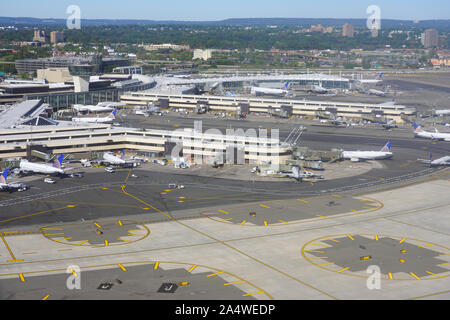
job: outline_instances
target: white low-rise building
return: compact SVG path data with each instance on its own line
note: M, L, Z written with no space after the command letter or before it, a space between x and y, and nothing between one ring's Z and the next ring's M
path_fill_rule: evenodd
M115 151L126 149L132 151L159 155L171 158L184 157L198 164L215 160L226 163L235 164L253 163L258 164L270 163L275 164L284 164L286 160L291 158L293 152L289 146L281 145L278 137L265 137L252 130L245 132L241 130L230 132L210 131L202 132L191 129L181 129L172 131L147 129L118 128L109 125L83 125L79 126L50 126L31 128L0 130L0 159L27 157L27 147L34 145L44 146L48 151L54 154L66 154Z

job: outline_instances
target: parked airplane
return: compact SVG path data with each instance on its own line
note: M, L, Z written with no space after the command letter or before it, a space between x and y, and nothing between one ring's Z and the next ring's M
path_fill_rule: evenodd
M430 132L424 131L422 127L420 126L415 122L413 124L415 129L414 133L416 138L422 138L435 140L446 141L450 142L450 133L441 133L436 129L434 133Z
M446 166L450 165L450 156L446 156L435 160L433 160L433 156L434 155L430 154L430 160L422 160L422 163L428 164L432 167L439 166Z
M28 188L24 184L16 182L8 183L7 180L10 169L8 167L2 174L0 177L0 191L4 191L5 190L9 191L16 190L20 192L24 191Z
M328 93L329 91L329 90L323 87L321 86L323 85L315 85L310 89L308 91L309 93L324 94Z
M434 110L434 114L437 116L446 116L450 115L450 110Z
M120 157L120 158L111 153L107 152L103 154L103 161L111 165L122 165L126 163L125 156L125 150L123 150L122 157Z
M53 165L33 163L26 160L21 160L18 171L20 173L30 173L28 172L35 173L44 174L61 175L65 175L67 171L71 169L62 169L62 164L64 159L64 155L60 155Z
M383 82L383 73L380 73L377 79L365 79L356 80L362 84L379 84Z
M372 89L370 89L366 92L370 95L374 95L377 96L384 97L386 96L386 92L378 90Z
M380 151L343 151L343 158L346 160L350 160L353 162L358 162L368 160L381 160L388 159L393 157L393 153L391 151L392 142L388 142Z
M269 95L280 96L284 96L289 94L289 89L288 91L289 86L289 82L286 82L285 86L284 84L284 89L269 88L261 87L251 87L251 94L256 96L261 95Z
M95 163L101 165L107 165L120 166L125 167L132 166L134 167L139 165L139 162L135 160L131 159L125 159L125 150L123 150L122 155L121 157L116 156L112 153L106 151L103 155L103 159L101 160L92 161L84 160L81 161L84 166L89 166L93 163Z
M95 113L108 112L112 112L114 109L110 107L106 106L102 106L96 105L98 106L88 105L81 105L77 104L72 107L78 112L84 112Z
M87 118L89 117L83 118L72 118L72 122L85 123L106 123L114 121L116 118L117 110L115 109L109 116L100 118L101 117L93 117Z

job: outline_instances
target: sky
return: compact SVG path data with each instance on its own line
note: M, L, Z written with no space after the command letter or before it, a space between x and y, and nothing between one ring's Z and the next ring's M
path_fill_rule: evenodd
M38 0L1 0L0 9L0 16L12 17L67 18L66 10L69 5L79 5L83 19L131 19L164 20L205 21L221 20L231 18L267 18L271 17L282 18L354 18L367 19L366 10L369 5L378 5L381 10L381 19L417 20L450 19L450 2L446 0L373 0L369 1L363 0L223 0Z

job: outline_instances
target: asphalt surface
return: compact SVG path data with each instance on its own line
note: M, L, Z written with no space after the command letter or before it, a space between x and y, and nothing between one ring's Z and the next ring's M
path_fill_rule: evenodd
M73 289L78 286L80 290L69 289L66 285L69 274L46 275L33 277L32 281L19 282L15 279L2 280L0 290L0 300L30 300L47 297L53 300L168 300L257 300L252 296L246 296L244 291L233 285L226 285L227 281L221 277L213 276L216 270L210 271L203 268L203 272L199 272L195 274L189 273L182 264L175 265L176 269L164 270L170 264L161 264L155 271L155 264L148 264L133 266L121 265L122 269L117 266L113 268L104 270L74 270L74 275L71 281ZM241 279L232 279L237 283Z
M308 130L302 137L301 145L321 150L329 150L337 146L350 150L380 150L388 140L393 142L394 159L381 161L383 168L375 169L363 175L313 183L295 182L288 180L277 182L243 181L210 177L199 177L183 171L178 174L158 172L158 165L147 165L133 172L138 178L131 178L131 170L123 169L110 174L98 169L87 169L84 178L72 178L58 179L55 185L46 184L40 179L27 184L32 188L24 193L0 193L0 206L2 213L0 224L1 228L11 228L18 226L46 225L94 220L112 217L131 217L140 222L140 216L147 213L166 212L168 216L158 214L146 216L146 221L151 222L166 221L172 219L183 219L200 218L199 214L193 214L187 209L199 209L218 205L227 206L264 200L278 200L338 193L360 193L398 186L404 183L423 178L439 170L439 168L431 168L417 161L418 158L428 159L430 151L435 157L444 156L448 152L450 145L445 142L434 143L428 140L410 138L411 133L405 130L391 131L362 128L331 128L310 126ZM184 190L167 191L168 185L173 183L186 186ZM189 126L195 119L178 119L177 124L181 126ZM225 126L229 122L210 119L207 123ZM250 127L256 124L250 121L237 121L239 125ZM277 123L272 124L281 127L281 135L286 135L291 131ZM310 217L306 215L295 217L299 219ZM126 186L127 194L123 192L122 186ZM138 202L133 196L143 200ZM359 131L366 135L358 135ZM271 124L264 123L264 127Z

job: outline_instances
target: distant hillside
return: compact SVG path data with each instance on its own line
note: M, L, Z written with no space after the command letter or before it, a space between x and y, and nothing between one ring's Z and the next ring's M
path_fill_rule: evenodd
M82 25L90 26L103 25L166 25L170 24L185 25L204 25L219 26L223 25L234 26L264 26L268 25L289 26L307 26L315 24L321 24L327 26L341 26L347 22L359 27L364 27L366 24L366 19L337 19L325 18L321 19L303 18L234 18L218 21L174 21L138 20L122 19L118 20L110 19L82 19ZM50 18L46 19L23 17L0 17L0 25L19 25L42 26L54 26L66 24L66 19L54 19ZM448 20L429 20L421 21L416 24L412 21L404 20L382 20L382 27L388 28L403 27L407 27L428 28L432 27L442 29L450 28L450 19Z

